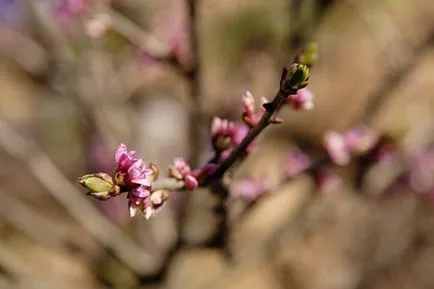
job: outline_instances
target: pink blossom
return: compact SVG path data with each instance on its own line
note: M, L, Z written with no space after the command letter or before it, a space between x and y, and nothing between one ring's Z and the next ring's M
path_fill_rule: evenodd
M136 188L137 186L141 185L149 187L151 186L151 181L154 171L148 167L142 159L136 157L136 151L128 151L126 145L121 144L118 148L115 155L115 159L118 164L118 166L115 177L118 184L130 189Z
M234 135L236 131L236 128L235 123L226 119L222 119L218 117L214 117L213 122L212 120L211 131L212 137L230 136L228 137L230 137Z
M199 186L198 180L193 176L194 175L189 174L184 177L184 179L185 185L188 189L193 190L198 188Z
M330 171L322 170L317 175L315 180L319 190L324 193L329 193L334 192L341 188L343 186L343 182L340 178L340 177Z
M331 131L326 133L324 137L323 144L329 156L334 163L338 165L345 165L349 163L351 155L346 145L345 138L340 134L334 131Z
M242 96L242 101L244 113L249 116L253 115L255 112L255 100L253 96L250 92L251 91L246 91Z
M262 183L259 181L249 178L242 178L244 179L237 180L232 183L231 188L231 193L237 198L239 198L249 202L251 202L255 200L266 192Z
M374 147L374 146L378 141L378 136L370 129L364 125L359 125L347 131L344 135L345 143L348 150L354 153L362 153L366 152Z
M185 187L188 189L192 190L198 188L199 184L199 183L196 177L194 176L190 166L186 161L185 159L181 158L175 158L172 165L169 166L169 175L179 180L183 180L185 183ZM195 174L197 173L196 171Z
M261 97L262 103L261 107L259 111L256 110L256 102L252 94L248 91L246 91L242 96L243 111L242 118L245 124L249 126L249 127L253 127L257 125L261 119L265 111L265 110L262 105L268 102L267 98Z
M128 195L128 202L130 217L134 217L136 215L137 211L139 211L144 214L144 215L148 220L150 216L149 214L149 210L152 206L151 200L150 199L150 195L151 195L150 191L143 186L140 186L130 191Z
M294 109L305 110L310 110L314 108L314 95L310 89L308 87L298 90L296 94L289 95L287 99L286 103L291 105Z
M293 177L299 174L305 170L311 165L311 161L308 155L305 154L297 148L293 148L290 152L289 157L285 163L285 173L287 177Z

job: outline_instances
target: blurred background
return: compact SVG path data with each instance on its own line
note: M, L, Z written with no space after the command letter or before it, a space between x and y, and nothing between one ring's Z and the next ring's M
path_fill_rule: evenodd
M411 288L434 288L434 217L430 193L423 195L399 186L391 198L378 198L398 177L405 161L373 167L360 184L354 185L355 165L333 170L344 182L343 186L328 195L319 193L311 177L305 174L271 192L245 214L243 201L230 196L228 204L230 227L228 253L208 244L219 222L214 210L218 199L202 189L190 194L176 192L162 212L150 220L128 217L127 200L122 196L103 203L87 197L76 181L79 176L96 171L114 172L114 150L121 141L137 150L145 160L158 164L162 175L175 156L185 156L198 166L211 156L209 129L213 115L239 120L242 93L249 89L258 101L263 95L271 100L278 88L281 70L304 44L313 39L319 46L319 60L311 72L310 87L315 95L315 109L310 111L281 110L284 124L269 129L261 138L261 147L236 171L235 175L276 180L282 176L283 161L294 143L309 153L317 154L324 133L330 129L342 131L361 123L367 124L380 135L387 134L397 139L401 151L413 156L434 140L434 6L431 0L242 0L234 1L212 0L0 0L0 288L81 288L208 288L290 289ZM413 182L431 191L434 174L432 155L421 155L423 177Z

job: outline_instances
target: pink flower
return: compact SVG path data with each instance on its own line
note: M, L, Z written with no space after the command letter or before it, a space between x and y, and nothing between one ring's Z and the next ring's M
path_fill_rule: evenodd
M318 174L315 179L319 191L320 191L324 193L329 193L334 192L338 190L343 186L343 182L340 178L340 177L329 171L323 170L318 173Z
M243 111L242 118L245 124L249 126L249 127L253 127L257 125L261 119L265 111L265 110L262 105L268 102L267 98L262 97L262 103L261 107L259 111L256 110L256 102L252 94L248 91L246 91L242 96Z
M190 166L186 161L185 159L181 158L175 158L172 165L169 166L169 175L179 180L183 180L185 183L185 187L188 189L193 190L199 187L199 183L197 179L193 174Z
M305 154L297 148L293 148L290 152L289 157L285 164L285 173L287 177L293 177L301 173L305 170L311 165L311 161L308 155Z
M364 125L359 125L349 130L344 134L344 138L346 146L348 150L354 153L363 153L373 148L378 141L377 135L370 129Z
M310 110L314 108L314 96L311 90L306 87L302 89L298 90L296 94L289 95L286 101L286 103L291 105L294 109L305 110Z
M140 185L151 187L151 181L155 172L146 165L144 161L136 156L136 151L128 151L126 145L120 144L118 148L115 155L115 159L118 165L118 167L115 175L116 183L129 189L133 189Z
M345 138L340 134L334 131L326 132L325 138L324 136L323 144L333 163L340 165L345 165L349 163L351 156L349 151L346 145Z
M249 202L251 202L255 200L266 192L266 191L262 183L258 181L251 178L242 178L244 179L237 180L232 183L231 188L231 193L237 198L239 198Z
M212 120L211 131L212 137L216 137L227 136L231 137L235 134L236 130L236 128L235 123L226 119L222 119L218 117L214 117L213 122Z
M242 101L244 113L249 116L253 115L255 112L255 100L253 96L250 92L251 91L246 91L242 96Z
M137 211L139 211L144 214L145 218L149 219L150 215L149 212L149 208L152 208L152 205L150 197L151 193L150 192L147 188L143 186L139 186L139 187L133 189L129 192L128 197L128 205L129 209L130 217L134 217L136 215Z
M221 152L231 147L233 143L233 140L237 132L237 128L235 123L226 119L222 119L218 117L215 117L212 122L211 128L212 142L213 146L216 151Z

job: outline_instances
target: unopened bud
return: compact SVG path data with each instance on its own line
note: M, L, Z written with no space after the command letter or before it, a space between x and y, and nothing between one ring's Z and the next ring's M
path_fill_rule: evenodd
M170 195L170 193L168 190L164 189L153 191L150 197L151 202L153 207L158 207L162 205L168 199Z
M183 178L183 177L179 170L173 165L170 165L169 168L169 176L172 177L177 178L175 179L182 180Z
M103 173L96 173L94 174L90 174L82 176L78 181L84 187L88 190L88 194L99 200L106 200L121 193L119 186L115 185L112 178L109 174Z
M292 93L307 86L310 74L309 72L309 68L305 65L297 63L293 63L290 67L286 69L285 79L282 82L281 86L281 90L286 93Z
M225 150L231 147L232 143L232 141L231 137L219 136L218 136L214 139L213 140L213 146L215 150L220 152Z

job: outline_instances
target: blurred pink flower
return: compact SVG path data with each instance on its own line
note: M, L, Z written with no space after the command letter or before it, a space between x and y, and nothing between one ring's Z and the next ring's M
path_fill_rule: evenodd
M267 192L264 185L259 181L255 180L251 178L245 178L234 181L231 186L231 192L234 197L242 199L246 201L251 202L255 200L259 197Z
M250 92L251 91L247 91L242 95L242 99L243 111L242 118L245 124L249 126L249 127L253 127L257 125L262 117L265 111L261 104L261 107L259 111L256 110L256 102L253 96ZM269 102L264 98L262 98L262 103L264 103Z
M128 192L128 202L130 217L134 217L136 215L137 211L140 211L144 215L147 220L151 215L150 214L150 208L152 208L152 206L150 198L150 191L144 186L140 186Z
M326 170L321 170L316 176L315 180L319 191L323 192L324 193L329 193L334 192L338 190L343 186L343 182L340 177L335 174L331 172Z
M293 177L301 173L305 170L311 165L311 161L308 155L304 154L302 151L297 148L294 148L290 150L289 156L284 166L285 166L285 175L288 177Z
M378 141L378 136L370 129L364 125L359 125L349 130L344 134L344 138L346 146L348 150L354 153L363 153L373 148Z
M334 131L330 131L325 134L323 141L323 144L327 152L333 163L337 165L345 165L349 163L351 156L349 151L346 145L345 138L340 134Z
M286 103L291 105L294 109L306 110L310 110L314 108L314 95L310 89L308 87L298 90L296 94L289 95L286 101Z

